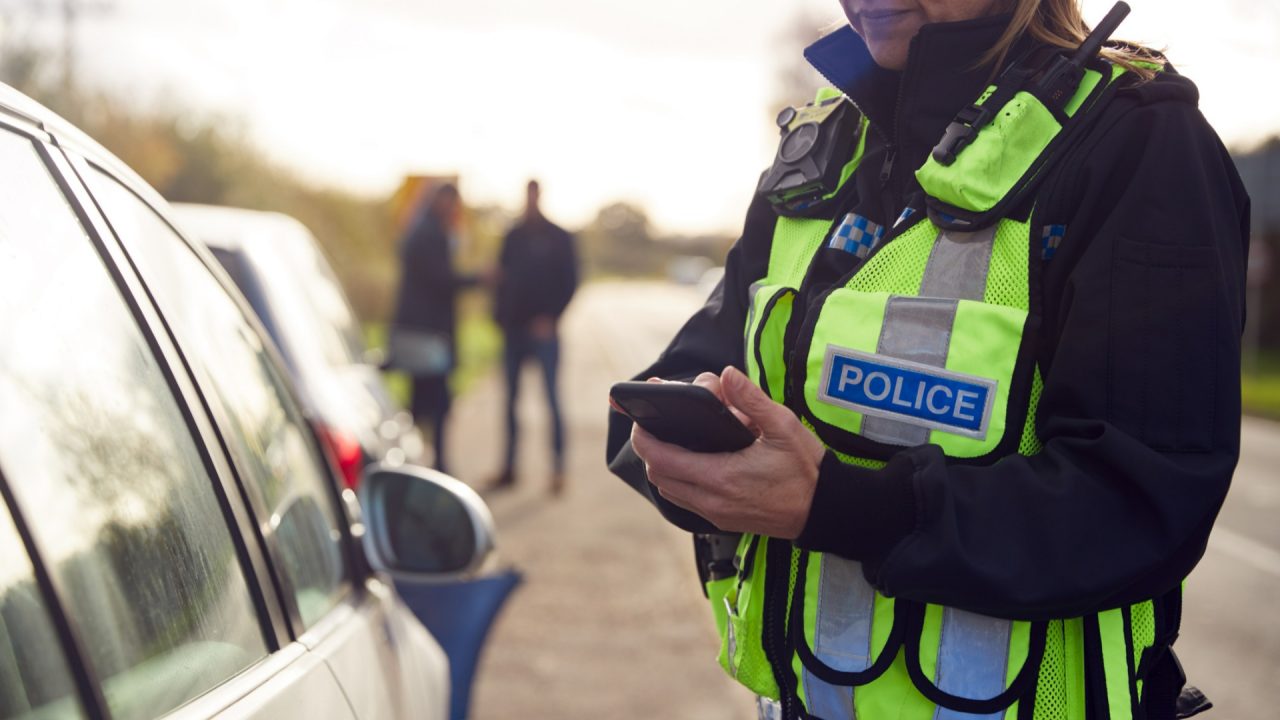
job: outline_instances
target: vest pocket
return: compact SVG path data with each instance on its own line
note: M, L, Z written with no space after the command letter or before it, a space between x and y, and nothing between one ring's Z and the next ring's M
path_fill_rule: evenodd
M835 449L857 456L883 459L902 447L936 443L951 458L978 458L995 452L1009 433L1009 409L1021 353L1027 311L974 300L903 296L841 288L828 294L813 326L804 333L804 412L824 441Z
M782 403L784 399L786 376L784 341L787 326L791 318L797 291L793 288L781 285L762 285L753 287L753 293L745 340L744 357L747 374L776 402Z
M772 668L763 650L762 642L765 578L767 571L765 546L769 540L761 536L745 534L740 541L736 561L739 571L738 575L717 581L717 593L708 592L721 636L721 645L718 659L721 666L730 676L759 695L776 699L779 695Z
M939 707L938 719L957 719L966 715L993 715L1002 713L1019 700L1031 701L1035 696L1041 665L1045 652L1048 623L1005 620L948 607L910 603L911 607L903 613L905 646L904 651L907 674L918 691Z
M815 694L830 694L824 686L851 687L867 684L882 675L892 662L901 643L901 624L896 621L897 605L895 600L879 594L864 578L861 563L830 554L804 551L800 556L792 599L789 634L792 649L805 669L803 681L811 712L821 715L812 705Z

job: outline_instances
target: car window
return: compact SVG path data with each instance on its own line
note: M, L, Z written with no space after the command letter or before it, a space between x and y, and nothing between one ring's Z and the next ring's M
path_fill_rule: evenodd
M263 632L213 481L164 373L97 253L30 142L0 131L0 305L0 466L77 628L115 719L154 717L179 706L266 656Z
M227 426L223 428L236 463L258 501L262 518L274 534L275 561L295 599L304 626L311 626L339 601L348 588L344 558L327 468L269 353L235 301L188 246L150 207L112 178L95 170L88 179L96 197L155 295L202 384L215 395L223 409Z
M327 366L340 368L361 362L365 351L359 329L340 286L327 261L315 245L315 240L300 226L281 223L280 233L269 242L252 246L247 251L264 279L265 291L269 297L281 331L290 337L288 342L298 348L300 356L323 358Z
M44 718L79 718L85 716L77 695L75 683L44 599L35 581L32 564L8 513L0 508L0 556L5 560L0 566L0 719L37 717Z

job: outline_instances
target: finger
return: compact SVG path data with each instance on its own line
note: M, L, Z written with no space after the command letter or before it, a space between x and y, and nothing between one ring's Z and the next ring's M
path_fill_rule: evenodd
M686 510L693 512L720 527L714 511L715 504L714 498L706 493L705 489L693 483L689 483L669 476L657 475L651 480L661 496L672 503Z
M757 438L761 436L761 431L758 425L748 416L740 410L732 405L726 403L727 408L735 418L752 432Z
M725 404L730 411L741 423L758 436L759 432L755 425L750 418L735 408L726 401L720 376L709 372L704 372L695 379L693 383L711 391L721 403Z
M719 454L693 452L675 444L663 442L637 425L632 428L632 447L636 454L645 462L649 473L674 477L682 481L696 484L711 481L717 476L722 459Z
M632 424L631 441L633 451L643 460L647 460L648 455L656 451L656 444L661 444L654 436L644 429L638 424Z
M703 372L694 379L693 384L704 388L711 392L724 404L724 398L720 378L717 374L709 372Z
M658 473L652 473L648 480L657 488L663 497L686 509L694 510L698 504L696 500L699 495L695 486L676 478Z
M775 402L744 374L733 366L725 368L721 378L722 386L726 401L731 407L740 411L765 437L785 435L796 421L794 415L785 407Z

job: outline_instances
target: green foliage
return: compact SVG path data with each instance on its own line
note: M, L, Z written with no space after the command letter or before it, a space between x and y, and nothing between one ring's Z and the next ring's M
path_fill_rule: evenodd
M642 209L624 202L616 202L601 209L594 220L579 233L579 241L584 271L588 276L603 273L616 274L651 275L660 272L663 266L652 237L648 218Z
M719 236L693 237L655 237L649 220L643 209L626 202L615 202L601 209L594 220L579 232L579 242L584 274L591 278L653 276L671 273L672 268L691 257L704 258L716 264L721 264L733 239Z
M1256 365L1249 359L1246 363L1247 371L1241 375L1243 407L1246 413L1280 419L1280 354L1264 353L1257 360Z

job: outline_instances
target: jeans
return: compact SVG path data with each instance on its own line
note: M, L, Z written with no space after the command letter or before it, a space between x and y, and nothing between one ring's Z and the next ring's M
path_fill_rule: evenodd
M451 403L447 375L434 375L430 376L413 376L411 410L415 420L420 426L429 426L432 437L432 444L434 455L434 467L442 472L448 472L445 455L445 427Z
M509 331L505 337L504 360L506 387L507 439L504 470L513 471L518 441L518 428L517 405L520 381L520 371L526 358L532 356L541 367L552 428L552 444L555 472L560 473L564 471L564 434L557 388L559 341L555 335L545 339L535 338L523 331Z

